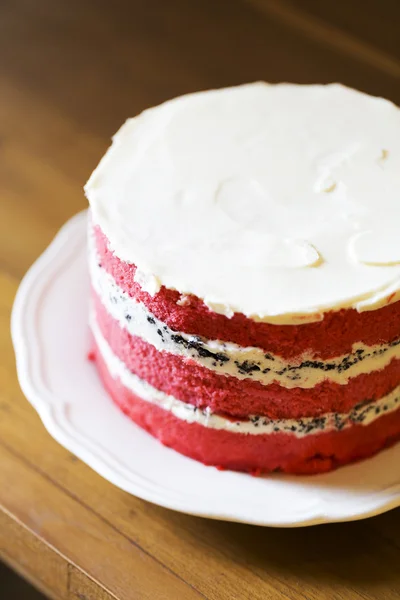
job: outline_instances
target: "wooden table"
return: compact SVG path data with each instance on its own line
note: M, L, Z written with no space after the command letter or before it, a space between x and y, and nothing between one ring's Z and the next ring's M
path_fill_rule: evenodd
M151 505L114 488L51 439L18 387L9 332L10 310L19 279L67 218L87 205L81 188L108 144L110 136L128 116L168 98L188 91L254 80L316 82L340 81L400 103L399 0L302 1L270 0L134 0L3 0L0 6L0 348L0 557L53 598L61 599L260 599L361 599L398 600L400 596L400 509L367 521L297 530L266 529L189 517Z

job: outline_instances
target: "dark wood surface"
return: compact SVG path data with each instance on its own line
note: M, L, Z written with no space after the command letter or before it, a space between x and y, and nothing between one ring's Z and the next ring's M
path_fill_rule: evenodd
M21 276L67 218L87 205L81 188L110 141L110 137L126 118L151 105L185 92L255 80L310 82L339 81L374 94L383 95L400 104L400 3L396 0L321 1L317 0L116 0L3 0L0 4L0 496L0 557L51 597L59 599L219 599L398 600L400 596L400 510L366 521L296 530L264 529L185 516L145 503L111 486L51 439L18 388L9 333L9 318L13 298ZM5 589L0 571L0 598Z
M17 575L3 564L0 562L0 582L1 598L5 600L44 600L44 596L23 579Z

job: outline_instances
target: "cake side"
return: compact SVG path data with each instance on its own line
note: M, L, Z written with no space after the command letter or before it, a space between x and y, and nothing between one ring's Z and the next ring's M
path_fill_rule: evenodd
M311 387L311 383L307 381L307 387L285 387L272 378L260 375L255 381L250 367L246 366L247 374L240 377L224 374L216 370L212 362L209 369L187 356L160 349L137 335L131 335L126 327L122 326L109 315L99 299L93 294L92 301L97 324L103 337L108 340L111 350L132 372L158 389L198 408L209 408L213 412L226 414L241 418L250 414L267 415L272 418L318 416L328 412L346 412L354 406L368 398L372 400L384 396L395 388L399 383L400 359L393 359L386 367L353 377L347 372L346 379L348 383L334 383L326 378Z
M99 230L95 227L90 235L90 268L92 284L92 325L96 358L102 377L115 401L134 420L172 447L207 464L250 471L281 470L287 472L309 473L325 471L368 455L396 440L400 398L400 339L396 337L385 342L377 340L369 347L358 341L351 346L351 353L322 359L310 345L307 351L283 357L256 347L242 347L229 341L205 339L195 331L188 334L175 330L155 316L143 301L144 290L136 283L137 296L133 296L122 289L105 267L108 254L100 254L102 246L97 244ZM342 327L343 339L336 335L336 347L348 347L348 327ZM389 418L395 422L388 429L376 423L381 420L386 423ZM321 322L300 326L306 328L324 326ZM257 327L281 328L270 324L257 323ZM130 279L135 266L124 264L125 270L131 270ZM381 318L379 309L368 314ZM394 303L389 308L400 310L400 303ZM218 452L214 441L219 438L220 443ZM288 452L279 453L284 444ZM258 367L255 358L264 368Z
M94 325L95 338L93 347L99 373L106 388L119 408L136 423L160 440L163 444L204 463L223 469L246 471L255 474L270 472L281 472L299 474L312 474L325 472L354 461L367 457L400 440L400 386L392 394L366 407L360 407L354 412L344 415L331 415L318 418L276 421L254 417L244 422L226 418L214 418L206 411L198 411L176 401L169 396L164 396L140 379L131 380L132 375L113 354L109 355L104 347L104 341ZM115 369L115 363L122 366L122 370Z

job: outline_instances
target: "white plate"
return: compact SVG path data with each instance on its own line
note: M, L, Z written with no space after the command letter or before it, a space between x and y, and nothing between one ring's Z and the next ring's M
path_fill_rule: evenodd
M32 267L22 282L15 301L12 319L12 331L20 383L25 395L38 412L46 428L55 439L110 482L136 496L168 508L205 517L272 526L300 526L328 522L360 519L380 513L400 505L400 443L371 459L324 475L301 477L278 475L258 477L206 467L165 447L135 425L114 406L98 379L95 367L86 358L89 347L87 325L87 304L89 285L86 264L86 213L81 213L67 223L50 246Z

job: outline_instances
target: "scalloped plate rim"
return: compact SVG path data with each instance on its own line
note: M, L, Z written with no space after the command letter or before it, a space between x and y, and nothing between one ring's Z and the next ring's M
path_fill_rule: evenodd
M35 343L29 336L29 330L34 331L37 326L31 319L39 309L37 296L42 294L49 281L49 274L54 274L61 261L67 262L85 241L87 211L83 211L70 219L61 229L47 248L31 267L21 282L14 303L11 322L12 337L16 355L18 377L22 391L39 415L46 429L55 440L78 457L102 477L121 489L145 500L167 508L188 514L214 519L277 527L298 527L327 523L357 520L377 515L400 506L400 481L382 490L374 490L366 495L364 504L353 501L346 509L343 500L336 505L320 499L320 507L315 506L315 502L306 509L290 512L273 519L266 514L264 518L253 518L247 509L242 515L236 507L219 510L199 506L199 501L187 492L185 498L176 498L176 492L167 491L154 481L155 472L150 487L148 478L137 472L132 472L133 479L123 473L128 469L124 466L118 471L113 457L108 462L100 456L105 451L97 443L97 450L93 451L89 446L96 448L96 441L80 440L69 431L71 424L60 418L64 408L63 401L54 397L38 374L40 361L45 353L44 349L39 347L40 352L35 353L31 345ZM211 467L201 465L206 480ZM132 431L138 431L137 426L132 423ZM251 477L250 475L238 474L242 477ZM156 440L151 440L155 445L160 443ZM357 470L357 464L350 467ZM394 447L384 452L394 451ZM24 313L26 305L29 309ZM280 481L285 482L285 476ZM166 454L171 450L165 449Z

